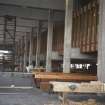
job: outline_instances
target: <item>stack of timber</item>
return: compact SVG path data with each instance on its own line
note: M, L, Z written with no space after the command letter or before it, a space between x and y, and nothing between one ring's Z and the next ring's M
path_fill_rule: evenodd
M34 72L34 80L37 88L38 86L40 88L41 83L42 84L48 87L45 88L50 87L48 85L51 85L48 83L51 81L58 81L71 82L69 81L79 82L84 81L85 82L92 81L96 81L97 79L97 77L93 75L88 75L90 74L84 75L86 74L82 75L77 73L73 74L69 74L54 72ZM47 85L45 84L49 84Z
M73 12L73 23L72 38L72 47L75 48L80 48L81 52L84 53L92 53L97 51L97 32L98 28L97 30L98 22L98 4L97 0L92 0L92 2L91 2L87 5L78 10L77 10Z

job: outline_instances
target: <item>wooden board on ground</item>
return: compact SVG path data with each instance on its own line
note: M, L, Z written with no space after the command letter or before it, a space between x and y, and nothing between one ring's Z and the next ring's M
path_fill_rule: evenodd
M69 92L84 93L105 93L105 84L98 81L91 82L87 83L79 83L65 82L58 82L54 81L56 82L53 81L49 83L53 85L53 91L56 92L65 92L63 93Z

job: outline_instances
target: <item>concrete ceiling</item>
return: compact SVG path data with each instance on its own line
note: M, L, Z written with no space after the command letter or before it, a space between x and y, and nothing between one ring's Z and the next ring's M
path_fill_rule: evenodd
M49 11L48 13L49 10L42 9L28 8L19 7L15 6L7 5L0 5L0 16L8 15L12 16L21 17L27 18L31 20L34 19L38 20L42 20L47 21L48 19L48 15ZM55 21L59 21L64 19L64 11L55 11L54 14L54 19Z
M16 41L18 41L22 36L26 34L26 32L31 32L33 27L34 27L34 31L36 31L36 29L38 26L37 22L40 21L44 22L43 23L43 25L42 29L47 29L47 24L49 12L49 8L50 9L54 11L53 21L58 22L63 22L64 20L65 14L64 10L65 6L65 0L0 0L0 17L1 15L0 20L0 43L4 42L3 41L4 29L4 20L3 16L7 15L12 16L16 16ZM12 38L8 37L9 39L7 40L11 41L11 39Z
M20 18L17 17L16 20L16 40L20 39L21 37L25 35L25 33L29 32L30 34L32 31L32 27L34 30L34 36L37 34L35 34L38 27L38 21L36 20L31 20ZM0 41L3 42L4 32L4 23L5 25L4 21L4 17L0 17ZM43 22L42 31L47 29L47 23L45 22ZM13 25L8 26L11 28L12 26Z
M0 3L3 4L16 5L16 6L29 7L38 8L45 9L49 9L60 10L64 10L65 4L65 0L0 0Z

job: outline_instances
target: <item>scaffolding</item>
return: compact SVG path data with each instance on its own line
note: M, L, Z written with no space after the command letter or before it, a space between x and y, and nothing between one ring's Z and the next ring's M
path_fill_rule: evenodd
M3 42L4 50L7 50L9 46L13 47L11 49L11 53L6 55L5 56L9 59L5 59L5 58L4 56L3 63L4 66L3 67L5 72L5 63L9 62L9 63L11 66L10 67L12 71L14 71L15 63L15 44L16 40L15 42L16 34L16 17L12 16L6 16L8 15L4 16L4 27Z

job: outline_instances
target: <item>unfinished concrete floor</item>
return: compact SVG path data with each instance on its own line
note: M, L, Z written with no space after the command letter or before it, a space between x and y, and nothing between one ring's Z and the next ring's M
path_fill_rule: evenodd
M60 104L57 94L50 94L43 92L40 90L35 88L33 80L31 75L27 74L17 73L0 73L0 105L60 105ZM89 95L84 95L82 96L79 94L80 95L76 94L77 95L71 94L73 95L68 95L69 98L76 101L83 100L87 100L88 98L92 98L96 99L104 104L101 105L105 105L105 96ZM12 86L10 85L14 85L18 88L6 88L8 87ZM19 88L17 87L24 87L24 89Z
M58 102L58 101L57 97L53 95L53 96L50 95L46 93L44 93L36 89L26 90L15 89L13 92L13 88L11 93L11 90L5 90L5 92L1 92L0 90L0 105L59 105L57 104Z
M41 91L40 90L35 88L34 83L32 77L33 76L29 74L17 73L2 73L1 71L0 76L0 105L57 105L58 101L57 96L55 95L50 95L47 93L45 93ZM12 87L14 86L18 88L16 88ZM21 88L22 86L22 90Z

